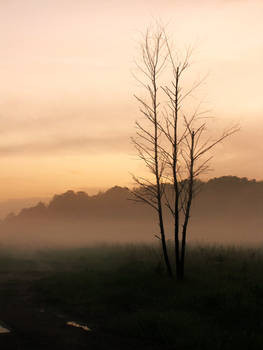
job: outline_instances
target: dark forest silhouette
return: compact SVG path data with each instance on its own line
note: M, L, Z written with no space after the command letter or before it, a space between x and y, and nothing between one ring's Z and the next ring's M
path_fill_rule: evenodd
M43 244L74 245L84 244L98 241L113 242L136 242L141 241L152 242L156 233L156 223L153 219L152 209L143 203L136 203L131 200L132 196L128 188L116 186L91 197L86 192L75 192L71 190L59 195L55 195L51 201L46 205L40 202L35 206L23 209L17 215L10 213L0 224L0 239L2 243L25 245ZM257 243L263 241L262 229L263 225L263 182L232 176L226 176L212 179L206 182L199 181L200 192L193 202L193 208L189 230L190 241L199 241L225 243ZM167 226L168 238L171 230Z

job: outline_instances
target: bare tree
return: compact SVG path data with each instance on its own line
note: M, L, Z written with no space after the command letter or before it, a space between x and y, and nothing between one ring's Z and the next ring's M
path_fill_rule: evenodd
M184 113L184 108L187 104L186 100L201 83L202 81L195 82L192 87L187 90L183 90L184 73L190 66L189 61L191 54L191 50L187 51L183 60L178 59L178 55L173 53L171 46L164 29L159 27L155 33L147 31L144 41L141 46L142 58L142 65L136 64L139 70L147 81L139 80L148 93L149 101L135 96L140 105L140 110L149 125L144 125L136 121L137 137L132 139L139 156L153 175L153 181L139 177L133 177L140 189L133 192L138 200L143 201L154 208L158 212L160 231L164 258L169 275L172 276L172 271L166 245L166 237L164 229L164 213L163 202L166 206L173 219L174 249L176 276L179 280L184 278L185 255L187 238L187 232L193 197L196 190L195 186L197 177L208 170L211 158L210 151L218 144L238 130L236 126L225 130L219 137L214 140L205 139L205 133L207 126L206 111L199 111L199 107L191 114ZM159 83L160 74L163 69L171 72L169 85ZM166 190L172 187L172 194Z
M173 194L172 199L166 196L166 204L174 220L174 249L176 268L176 275L178 279L184 279L184 274L185 258L187 231L190 215L193 197L196 191L196 178L209 169L209 161L212 159L210 151L219 143L237 131L238 127L234 126L222 132L222 134L214 140L206 139L204 135L208 127L207 118L207 111L201 110L199 104L194 112L188 114L184 112L184 107L187 106L187 98L198 88L202 81L197 81L187 90L183 89L184 74L190 66L191 50L187 50L183 59L180 60L178 54L173 54L170 43L164 29L163 30L168 57L172 72L170 84L162 87L168 99L167 111L164 116L164 128L160 122L159 127L162 133L165 137L168 143L165 149L161 148L160 152L164 154L166 159L167 181L173 185Z
M137 79L145 89L147 93L147 97L145 99L135 96L140 106L140 111L149 125L145 125L137 121L136 123L137 133L137 138L131 138L141 160L143 160L146 166L152 175L152 179L145 179L147 178L133 176L134 181L140 186L140 191L133 191L137 199L146 203L152 207L157 213L159 222L160 236L164 260L168 274L172 277L172 270L168 253L165 232L163 212L163 203L162 199L164 194L164 187L163 178L165 167L165 160L159 149L161 135L159 127L160 119L159 104L159 94L160 88L158 79L162 70L165 66L168 55L164 54L165 42L163 31L158 31L154 33L147 31L143 42L141 48L142 63L137 63L137 67L144 77L144 81Z

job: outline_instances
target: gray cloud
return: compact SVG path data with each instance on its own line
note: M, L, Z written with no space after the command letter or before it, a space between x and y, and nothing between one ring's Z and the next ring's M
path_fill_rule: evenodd
M43 141L27 143L23 143L7 146L0 146L0 156L29 156L63 154L85 153L89 154L108 153L118 153L127 152L131 151L132 147L130 141L129 136L122 135L124 136L91 138L89 137L61 138L56 140L47 141Z

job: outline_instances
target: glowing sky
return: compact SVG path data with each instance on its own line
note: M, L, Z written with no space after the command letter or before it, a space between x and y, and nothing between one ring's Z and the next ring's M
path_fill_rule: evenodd
M138 55L138 43L141 34L154 19L161 19L165 23L177 46L181 49L189 45L196 46L193 72L195 76L209 74L201 93L208 107L213 110L213 115L222 121L214 125L215 129L240 122L241 131L215 150L215 157L212 163L213 170L208 176L234 175L263 179L263 148L262 144L263 126L263 94L262 90L263 72L263 0L216 0L210 1L192 0L97 0L0 0L0 133L0 156L1 160L0 199L39 196L44 197L70 189L92 191L117 184L130 186L132 182L129 172L138 173L142 171L142 165L135 160L135 154L128 139L134 133L134 122L139 116L138 107L133 96L139 89L132 75L134 58Z

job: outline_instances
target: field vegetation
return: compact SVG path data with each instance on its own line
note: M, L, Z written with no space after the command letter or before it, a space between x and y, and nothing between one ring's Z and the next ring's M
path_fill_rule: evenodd
M129 343L140 349L235 349L260 349L263 341L263 252L262 248L206 245L192 245L187 252L187 268L184 282L170 279L165 272L159 245L101 245L82 248L54 250L9 252L2 250L0 254L0 274L1 278L0 293L2 302L10 302L18 295L23 283L27 283L27 296L30 289L31 298L26 301L36 308L43 308L46 312L64 315L65 321L76 321L87 325L93 330L86 337L86 347L91 339L98 349L111 348L105 340L109 336L122 343L129 350ZM10 281L3 278L9 274L13 277Z

